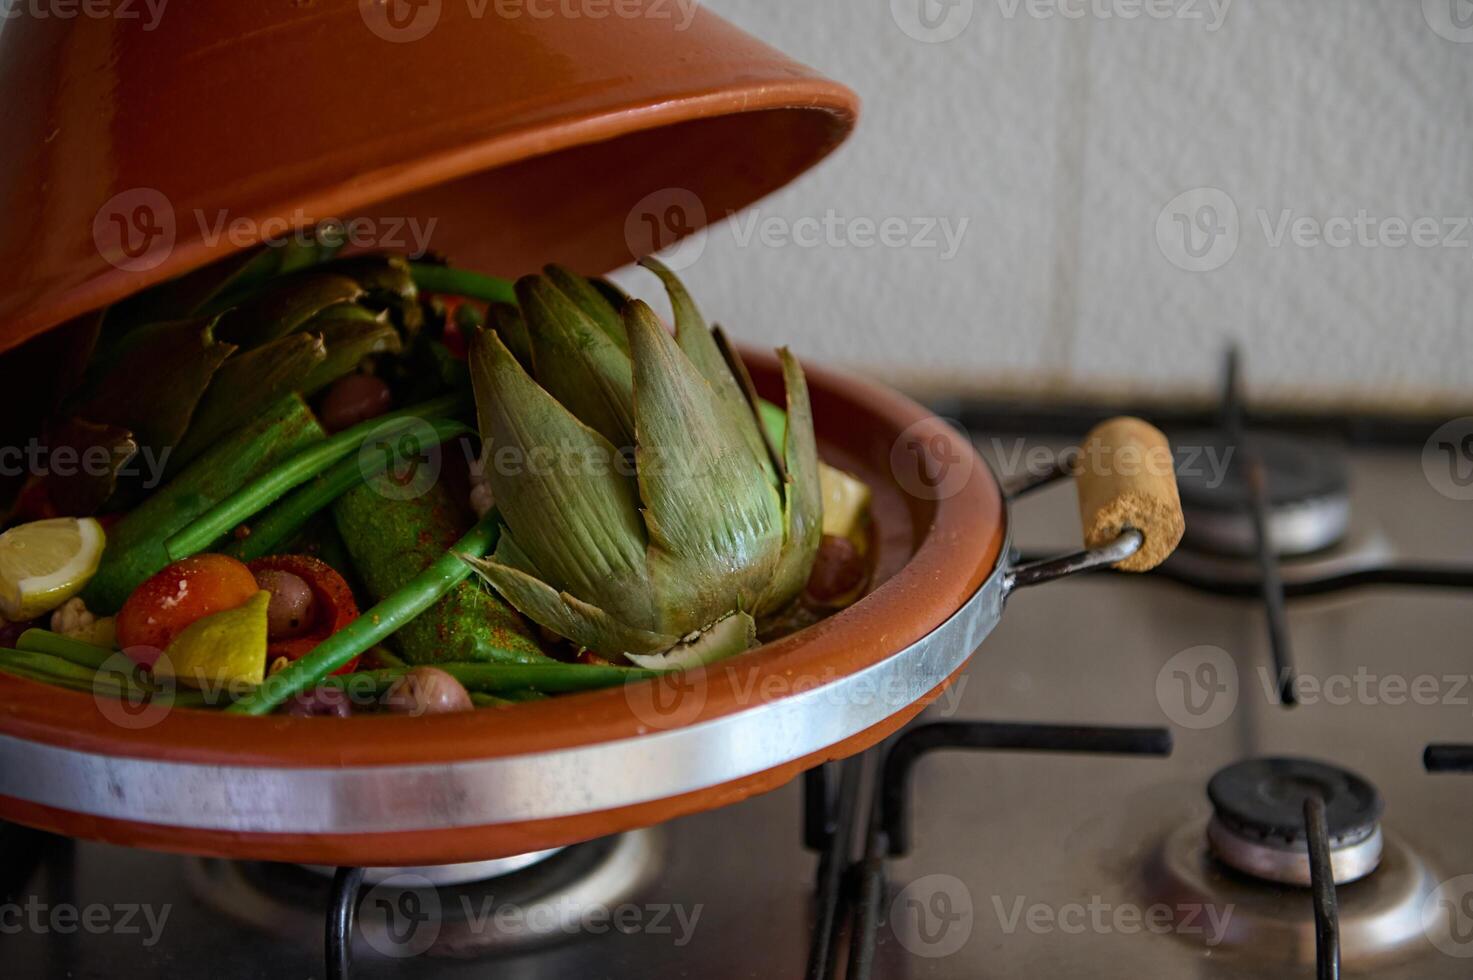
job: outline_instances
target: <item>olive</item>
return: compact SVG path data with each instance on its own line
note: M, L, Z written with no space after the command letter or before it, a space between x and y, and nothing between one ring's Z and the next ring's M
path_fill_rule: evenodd
M865 570L863 557L853 543L846 538L830 535L823 536L806 589L810 597L820 602L833 602L855 589L864 578Z
M315 620L315 596L304 579L292 573L278 570L263 570L256 574L257 585L272 593L267 612L268 626L268 636L272 641L295 638L311 631Z
M320 402L318 415L325 429L330 433L345 430L361 422L381 416L389 410L391 403L391 393L387 384L379 378L365 374L352 374L344 377L332 384Z
M351 701L346 692L339 688L317 688L311 691L299 694L286 704L283 711L286 715L296 717L350 717L352 713Z
M384 707L392 713L414 715L454 713L473 710L474 706L468 693L458 680L445 671L430 667L415 667L393 683L383 700Z

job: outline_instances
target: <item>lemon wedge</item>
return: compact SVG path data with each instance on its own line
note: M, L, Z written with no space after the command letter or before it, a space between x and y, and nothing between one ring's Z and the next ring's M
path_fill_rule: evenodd
M58 518L19 525L0 535L0 615L11 621L30 620L54 609L79 592L97 570L105 543L105 534L100 524L92 518Z
M819 470L823 507L823 534L840 537L851 537L859 526L871 502L871 490L863 481L841 470L821 462Z
M188 626L176 636L153 667L157 676L174 676L180 684L203 689L218 688L240 684L259 685L265 680L267 648L267 612L271 597L270 591L261 590L243 605L203 617Z

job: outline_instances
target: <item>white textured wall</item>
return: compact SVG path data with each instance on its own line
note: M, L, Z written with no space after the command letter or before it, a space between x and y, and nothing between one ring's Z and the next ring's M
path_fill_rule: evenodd
M1256 396L1386 405L1473 400L1473 126L1473 0L1215 0L984 0L708 0L717 12L860 91L866 108L856 137L834 158L759 208L761 218L936 219L968 224L957 255L945 259L945 248L800 246L769 237L742 244L743 223L718 222L686 274L707 312L752 342L791 342L800 352L916 387L979 391L1063 389L1160 394L1205 390L1215 383L1221 349L1230 337L1243 340ZM1271 241L1285 214L1314 226L1364 210L1370 240L1396 241L1399 220L1435 219L1437 245L1366 246L1352 225L1347 247ZM1217 205L1218 246L1198 260L1186 253L1168 201L1201 186L1227 195L1189 196L1180 210L1195 219L1204 204ZM924 2L958 37L928 44L901 30ZM636 275L624 278L646 294L652 286Z

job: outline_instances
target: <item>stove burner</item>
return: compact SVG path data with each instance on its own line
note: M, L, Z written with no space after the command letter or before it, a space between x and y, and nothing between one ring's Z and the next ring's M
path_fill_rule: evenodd
M1244 761L1217 772L1207 790L1215 812L1207 831L1212 851L1225 865L1250 876L1285 884L1307 886L1311 883L1304 817L1304 801L1313 794L1324 798L1332 864L1336 885L1357 881L1375 871L1382 857L1383 839L1379 822L1385 807L1376 789L1360 776L1334 766L1302 759L1269 758Z
M662 834L657 830L641 830L545 852L477 864L411 869L376 869L365 877L365 893L358 906L355 955L395 958L423 954L433 957L466 958L485 955L510 955L571 940L584 931L583 915L611 909L639 894L658 874L663 858ZM320 950L331 881L317 869L303 865L191 858L186 865L186 880L197 897L220 914L271 936L288 939L312 950ZM466 880L477 870L489 871L493 876ZM404 928L420 920L424 927Z
M393 878L411 877L423 880L434 886L455 886L487 881L527 869L544 861L561 852L564 848L555 848L504 858L459 864L417 867L382 867L365 869L364 881L368 886L377 885ZM334 866L305 864L300 866L330 881L338 869Z
M1342 541L1350 524L1349 476L1342 455L1330 444L1269 433L1253 433L1248 436L1266 471L1269 531L1275 551L1282 557L1303 555L1321 551ZM1250 492L1235 450L1226 434L1219 432L1184 433L1174 440L1178 446L1200 448L1201 454L1194 464L1189 458L1179 468L1178 481L1187 527L1183 546L1205 553L1251 558L1256 552L1256 539L1250 512Z

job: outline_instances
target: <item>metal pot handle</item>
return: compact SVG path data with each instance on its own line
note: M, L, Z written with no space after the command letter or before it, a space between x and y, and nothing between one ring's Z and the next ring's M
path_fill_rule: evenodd
M1010 501L1067 476L1075 477L1086 549L1067 556L1016 566L1009 571L1004 584L1007 592L1106 566L1133 573L1147 572L1163 563L1178 546L1185 529L1171 448L1164 434L1139 418L1118 417L1095 427L1081 445L1061 455L1053 473L1031 478L1005 492Z

